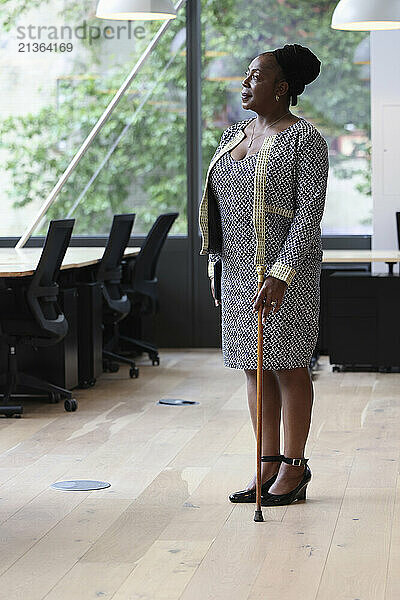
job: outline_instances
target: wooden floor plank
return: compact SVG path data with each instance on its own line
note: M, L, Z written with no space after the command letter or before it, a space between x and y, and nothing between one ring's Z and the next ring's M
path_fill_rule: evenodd
M363 600L380 600L384 598L391 529L391 520L393 511L394 491L392 487L388 488L381 487L375 488L366 486L361 488L347 487L329 553L316 598L318 600L334 597L340 600L347 600L351 598L359 598Z
M391 520L391 535L389 553L388 567L386 581L385 600L392 600L400 598L400 577L399 573L400 557L400 478L398 473L397 477L396 494L393 513Z
M279 527L270 528L269 523L265 523L265 535L269 538L269 543L262 566L248 596L248 600L263 600L267 598L274 598L278 589L281 598L292 600L299 598L299 592L301 588L301 597L314 600L331 542L353 461L352 453L338 453L325 447L324 439L315 445L310 456L312 478L307 488L307 502L294 505L268 508L269 514L280 511L282 515Z
M205 349L162 349L160 366L152 366L145 357L139 359L140 377L131 381L124 366L118 373L104 375L92 390L76 390L79 407L77 413L66 413L61 405L48 404L42 400L28 400L22 420L0 422L0 517L2 540L0 547L0 600L87 600L98 597L126 600L251 600L298 600L299 594L308 600L398 600L400 596L399 560L400 550L400 430L398 426L400 414L399 374L332 372L327 357L321 357L313 379L315 393L311 428L305 452L313 475L307 491L307 502L274 508L263 507L264 523L254 523L254 504L230 504L228 497L232 491L242 489L255 472L255 441L247 403L244 371L224 368L220 351ZM91 492L63 492L50 488L52 482L67 479L98 479L111 482L110 488ZM171 407L157 403L162 398L194 399L198 404Z

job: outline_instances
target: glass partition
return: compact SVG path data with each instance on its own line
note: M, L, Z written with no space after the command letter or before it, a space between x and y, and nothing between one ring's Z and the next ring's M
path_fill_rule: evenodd
M0 237L20 236L40 207L116 92L161 26L163 21L106 21L95 18L96 1L90 0L71 1L58 3L28 0L23 4L6 0L1 3L0 16L3 24L0 42L0 103L0 148L2 212ZM187 235L186 150L186 61L185 10L184 6L140 69L131 86L87 152L33 235L45 234L50 218L75 217L74 235L100 236L109 233L113 213L136 212L134 235L145 235L160 213L176 211L180 213L171 230L172 235Z
M228 0L222 3L202 0L203 46L203 149L204 169L206 169L217 144L222 130L234 122L255 116L254 112L242 108L240 93L243 74L254 57L263 52L294 43L309 47L322 62L320 76L299 96L297 106L289 108L293 113L314 123L328 142L330 151L330 170L326 206L321 232L326 235L372 234L369 51L369 33L332 30L330 24L336 1L292 0Z

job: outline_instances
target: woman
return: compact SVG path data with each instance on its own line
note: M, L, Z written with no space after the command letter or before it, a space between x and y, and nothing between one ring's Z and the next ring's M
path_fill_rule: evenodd
M201 254L209 254L208 271L215 303L213 270L215 262L222 259L221 295L222 313L222 343L224 366L245 370L248 400L253 427L256 432L257 312L263 306L263 363L262 506L284 505L304 498L311 475L304 452L310 425L313 397L309 366L318 335L322 249L320 224L324 209L329 166L327 143L313 124L292 114L288 107L297 105L297 97L320 72L320 61L308 48L294 44L260 54L251 62L242 82L242 106L255 112L257 116L233 124L224 131L207 173L205 188L199 210L199 222L202 239ZM255 502L256 474L247 487L228 496L232 502ZM256 265L265 265L265 281L258 293ZM284 425L284 455L280 454L280 420L282 408Z

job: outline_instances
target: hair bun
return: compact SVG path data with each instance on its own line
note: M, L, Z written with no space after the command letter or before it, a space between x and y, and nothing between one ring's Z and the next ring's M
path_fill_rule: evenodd
M320 72L321 63L314 53L308 48L302 46L298 44L293 44L294 52L299 70L302 76L302 79L305 84L309 84L317 78Z
M305 86L315 80L319 76L321 63L315 54L309 48L296 44L287 44L282 48L278 48L272 52L280 65L290 85L294 106L297 102L297 95L300 95L304 90Z

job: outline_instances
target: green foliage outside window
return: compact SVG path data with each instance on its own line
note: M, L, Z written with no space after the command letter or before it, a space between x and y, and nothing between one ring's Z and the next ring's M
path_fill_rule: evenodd
M146 92L158 81L155 89L73 214L77 219L75 233L107 233L113 213L135 210L135 200L140 198L140 225L146 232L161 212L180 211L172 233L186 234L186 59L184 45L166 70L165 65L171 57L171 43L178 31L185 27L185 12L182 8L177 19L171 25L131 86L131 92L121 102L73 174L48 213L47 218L61 218L67 215L118 135L132 119ZM370 139L369 86L362 83L358 77L359 66L352 63L353 50L365 36L365 32L341 32L330 29L331 16L337 0L253 0L245 2L238 0L202 0L203 74L214 55L235 55L239 76L257 54L295 41L311 48L322 61L321 76L299 98L293 112L314 121L328 141L345 133L345 125L350 122ZM146 39L136 41L135 55L127 57L103 74L99 64L99 46L86 44L85 58L76 58L71 72L81 79L61 79L46 106L34 114L10 117L0 121L0 141L8 156L5 168L11 177L10 195L17 211L32 202L42 202L55 184L111 99L111 90L117 89L160 26L160 22L146 22ZM204 175L225 124L218 127L214 123L222 123L229 95L226 82L204 80L202 88L202 146ZM363 179L356 188L366 196L370 195L370 145L369 142L357 145L354 152L365 156L367 163L365 170L349 166L353 157L337 154L331 155L331 165L339 177L350 178L357 174ZM99 24L94 15L96 3L92 0L66 2L60 13L67 22L78 24L84 19L89 23ZM0 0L0 18L5 28L12 29L23 12L44 4L43 0L24 0L16 10L14 0Z

